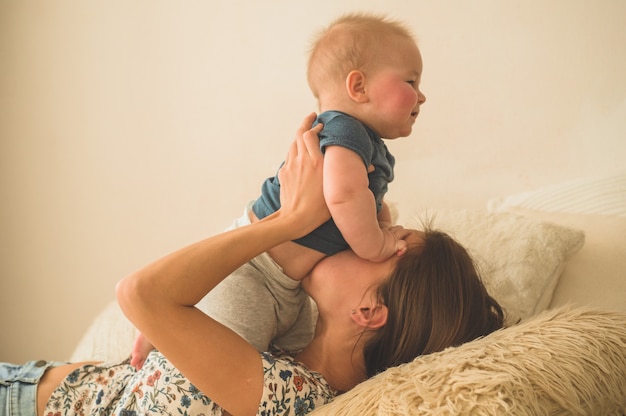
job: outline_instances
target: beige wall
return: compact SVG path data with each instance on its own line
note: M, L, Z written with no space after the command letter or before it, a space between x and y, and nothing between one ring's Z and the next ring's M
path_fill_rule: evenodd
M0 360L17 362L32 358L67 359L92 317L113 297L116 280L168 251L221 230L240 212L246 201L257 196L261 180L275 171L302 116L316 108L303 77L307 44L312 32L345 10L383 11L409 22L419 39L425 64L422 87L428 98L412 136L389 144L398 159L397 179L388 198L399 203L401 216L417 207L483 207L489 198L581 176L609 173L622 168L626 155L626 2L557 0L474 1L378 0L296 2L283 0L253 1L37 1L0 1L0 182L2 194L0 248Z

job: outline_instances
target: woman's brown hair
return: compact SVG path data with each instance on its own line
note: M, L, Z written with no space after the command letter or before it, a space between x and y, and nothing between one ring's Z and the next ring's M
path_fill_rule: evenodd
M388 322L374 334L365 347L364 352L368 376L372 376L390 367L409 362L418 356L439 351L451 346L456 346L488 334L502 327L504 321L502 308L487 292L473 261L465 248L445 233L427 229L424 233L422 245L411 249L401 257L394 272L378 289L379 298L388 308Z

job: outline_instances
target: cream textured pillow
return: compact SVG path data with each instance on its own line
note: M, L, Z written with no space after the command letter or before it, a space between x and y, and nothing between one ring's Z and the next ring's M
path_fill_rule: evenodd
M581 306L596 306L626 313L626 217L585 214L572 214L515 209L513 213L544 221L550 221L565 226L583 230L585 234L585 243L581 250L570 257L556 287L549 307L556 307L568 304L575 304Z
M441 352L419 357L411 363L390 369L362 383L329 404L317 409L312 415L354 416L407 415L569 415L623 415L626 408L626 315L588 308L561 309L544 312L517 325L497 331L483 338Z
M474 259L483 277L483 281L489 292L505 310L507 326L527 318L547 308L567 258L580 249L584 243L584 235L582 231L509 213L488 213L484 211L460 210L440 210L436 212L420 212L408 221L407 226L420 229L423 222L430 223L432 228L445 231L467 248Z

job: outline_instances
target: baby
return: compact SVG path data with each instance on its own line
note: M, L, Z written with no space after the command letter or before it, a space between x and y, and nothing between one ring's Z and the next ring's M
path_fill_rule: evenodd
M318 34L311 49L307 74L309 85L319 104L319 115L316 122L324 125L319 135L321 148L324 154L324 196L332 218L310 234L300 239L277 246L245 265L226 279L197 306L245 338L260 351L267 351L271 342L286 350L296 351L307 345L312 336L315 310L298 284L322 258L347 249L353 250L359 257L375 262L381 262L395 255L402 255L407 248L402 227L392 227L389 209L383 200L389 184L394 178L394 159L382 139L390 140L409 135L426 97L418 90L423 66L420 52L411 34L402 24L379 16L360 14L349 14L338 19ZM280 209L280 184L277 175L263 182L261 196L249 207L235 226L257 221ZM139 367L152 346L140 335L134 344L132 362Z

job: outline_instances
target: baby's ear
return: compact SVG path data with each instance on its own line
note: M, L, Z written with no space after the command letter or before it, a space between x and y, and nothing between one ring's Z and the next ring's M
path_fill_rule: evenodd
M382 304L378 304L373 308L362 307L354 311L351 315L353 321L364 328L377 329L385 325L388 317L388 308Z
M346 89L349 96L352 100L358 103L363 103L369 101L365 89L365 75L362 71L358 70L353 70L346 76Z

